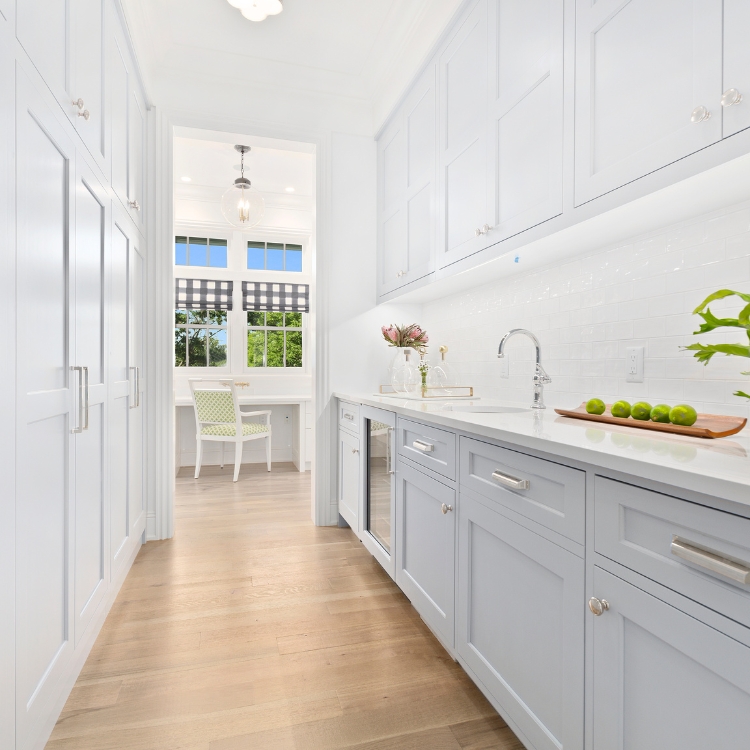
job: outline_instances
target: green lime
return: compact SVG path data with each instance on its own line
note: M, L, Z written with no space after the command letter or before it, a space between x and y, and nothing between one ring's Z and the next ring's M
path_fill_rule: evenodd
M631 406L627 401L621 400L616 402L612 405L611 412L612 416L625 419L629 418L631 414Z
M634 419L643 421L650 419L652 408L650 404L642 401L633 405L631 412L631 414Z
M587 413L596 415L600 415L604 413L606 409L605 403L601 399L595 398L591 398L586 404L586 409Z
M692 406L685 404L679 404L672 408L669 413L669 419L673 424L683 426L691 426L697 421L697 412Z
M669 415L671 408L669 405L663 404L657 404L651 411L650 417L652 421L660 423L669 423L670 419Z

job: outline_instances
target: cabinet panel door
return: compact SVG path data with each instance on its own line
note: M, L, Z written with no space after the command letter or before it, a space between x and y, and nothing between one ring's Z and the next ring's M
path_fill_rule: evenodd
M339 431L339 462L338 495L339 512L355 533L359 534L360 476L360 443L358 438L344 431Z
M736 89L742 97L741 101L723 108L723 137L729 136L750 126L750 45L747 38L750 27L750 4L745 0L724 0L724 57L723 90Z
M750 649L729 637L601 569L594 567L594 595L609 602L609 610L598 617L588 614L593 621L594 657L593 681L594 729L593 746L598 750L643 750L647 748L679 748L683 750L704 750L709 747L734 748L745 747L750 733Z
M73 542L71 514L74 492L74 437L71 430L80 426L78 373L70 371L74 354L74 328L71 313L75 290L70 286L72 245L70 235L74 220L75 193L73 189L75 150L55 116L18 66L16 92L16 173L17 343L16 528L16 726L18 747L33 747L36 733L45 726L50 703L57 697L58 682L68 665L73 648L72 602Z
M513 0L491 0L489 8L490 112L489 126L491 162L489 194L495 197L492 213L492 237L496 240L504 239L562 213L563 57L563 0L529 0L521 4Z
M43 79L64 110L70 114L72 106L69 95L70 78L68 25L69 21L69 3L58 0L17 0L16 5L16 36Z
M112 31L109 37L108 64L108 104L111 114L111 184L120 201L125 204L128 198L129 182L129 137L130 117L129 113L131 80L132 76L129 56L125 42L119 31L116 14L111 12L109 27Z
M108 167L105 163L105 113L104 80L105 76L104 31L105 8L104 0L74 0L71 5L72 71L71 100L83 99L84 108L89 114L88 120L78 115L78 108L73 106L70 110L77 129L82 139L99 166L109 175Z
M583 746L584 576L584 561L576 556L482 505L463 492L459 498L459 534L458 607L456 621L456 651L537 750L577 750Z
M721 139L720 94L721 90L722 0L598 0L577 0L576 95L576 131L575 200L580 204L648 174ZM691 122L691 112L700 105L711 111L711 117L700 122Z
M107 573L105 526L106 444L105 316L105 264L109 217L107 193L79 155L77 169L75 211L75 364L86 368L87 394L84 430L75 437L75 575L74 590L75 612L74 620L76 645L81 638L107 588Z
M403 461L399 461L397 482L396 515L399 528L396 570L396 581L425 621L441 638L445 646L452 650L454 641L455 519L456 509L455 490L423 474Z
M129 139L128 196L127 205L131 219L143 233L145 225L146 173L146 130L147 126L145 101L142 95L135 75L130 75L130 100L128 110L129 122L128 135Z
M407 224L405 199L406 179L406 143L403 130L403 118L399 112L390 127L384 132L378 143L378 205L379 217L378 288L380 294L385 294L403 285L403 279L406 269Z
M129 533L133 540L142 533L145 524L144 461L145 429L145 396L144 347L145 343L144 320L144 270L145 264L140 248L139 238L134 234L130 236L128 263L128 370L129 379L128 440L128 511Z
M488 43L487 0L479 0L441 54L439 60L440 93L439 166L438 192L440 197L438 241L438 267L444 267L482 249L492 242L491 234L477 234L483 226L490 223L490 208L493 199L488 194L487 104L488 100L487 49Z

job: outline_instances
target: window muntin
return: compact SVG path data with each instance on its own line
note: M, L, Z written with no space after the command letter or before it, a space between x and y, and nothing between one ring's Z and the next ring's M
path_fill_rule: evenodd
M294 244L248 241L247 246L247 268L253 270L268 270L292 272L302 272L302 246Z
M227 268L227 240L211 238L198 238L182 236L175 236L175 265L181 265L205 267Z
M303 368L303 313L295 312L273 312L247 311L247 367L252 368L260 367Z
M227 340L228 310L194 310L176 309L175 314L175 367L226 367L228 363L228 347Z

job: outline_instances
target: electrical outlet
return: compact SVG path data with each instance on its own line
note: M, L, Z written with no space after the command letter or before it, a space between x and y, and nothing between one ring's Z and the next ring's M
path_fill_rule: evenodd
M636 347L626 347L626 382L639 383L644 381L644 347L640 346Z
M509 357L506 353L502 358L499 358L500 366L500 377L504 379L509 379Z

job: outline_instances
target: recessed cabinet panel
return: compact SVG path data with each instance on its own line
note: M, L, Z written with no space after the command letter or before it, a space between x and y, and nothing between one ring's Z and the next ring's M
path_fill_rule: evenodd
M359 534L360 480L360 443L359 438L344 431L339 431L339 448L338 465L339 469L338 482L338 490L339 512L355 533Z
M389 287L401 286L400 281L405 271L406 261L406 211L400 208L383 220L381 231L383 247L382 262L382 286L385 290Z
M129 62L124 43L119 37L115 37L111 46L109 98L111 109L111 147L112 159L111 174L112 186L120 199L124 204L127 199L129 183L129 135L130 77Z
M407 188L421 187L422 182L433 180L435 169L435 144L436 126L435 65L428 67L426 85L419 88L418 99L410 108L407 104L405 115L406 127L408 135L408 142L407 153L408 163Z
M750 4L745 0L724 0L724 66L722 91L728 94L724 96L723 117L723 137L728 136L750 127L750 44L748 44L748 30L750 30ZM731 89L735 90L742 98L738 101Z
M404 462L399 461L396 505L399 530L396 581L426 622L441 638L446 647L453 649L454 627L454 595L456 491L418 471Z
M718 100L721 88L722 0L662 0L658 3L647 0L601 0L593 5L587 0L579 0L577 7L576 100L576 202L580 204L712 144L721 138L721 108Z
M490 24L496 33L490 35L491 71L490 129L494 156L489 193L495 195L493 236L501 240L562 213L563 107L563 0L536 0L519 4L513 0L496 0L490 3Z
M600 616L586 615L592 619L594 651L593 686L593 747L597 750L641 750L645 748L679 748L683 750L704 750L709 747L738 748L745 746L750 732L750 648L595 566L594 571L594 597L608 601L609 609Z
M128 509L129 537L134 538L143 528L145 511L144 504L144 485L143 466L145 393L143 309L144 303L144 260L138 248L137 238L133 236L129 244L128 273L128 373L129 377L128 390L129 394L128 425L127 433L128 437Z
M493 241L483 228L490 225L489 208L493 202L487 193L488 159L487 128L488 80L487 57L488 41L487 0L480 0L471 10L439 57L440 99L440 136L438 152L439 175L438 194L440 198L438 240L438 267L442 268L485 247Z
M459 557L456 647L459 654L486 688L538 750L580 749L583 742L584 561L479 503L462 491L459 500Z
M128 175L129 183L127 204L131 218L140 229L144 229L145 207L146 114L145 103L141 97L134 75L131 79L129 114L130 119L129 132L129 164Z
M70 3L59 0L16 0L16 36L47 85L63 107L66 107L70 75L68 34L69 12Z
M403 134L400 124L391 134L383 148L382 155L382 172L383 176L382 191L382 206L385 211L398 204L403 199L404 189L406 155Z
M421 190L408 199L407 204L408 228L407 241L409 270L413 275L414 269L425 268L428 273L432 258L434 243L434 217L433 208L432 183L424 185Z

